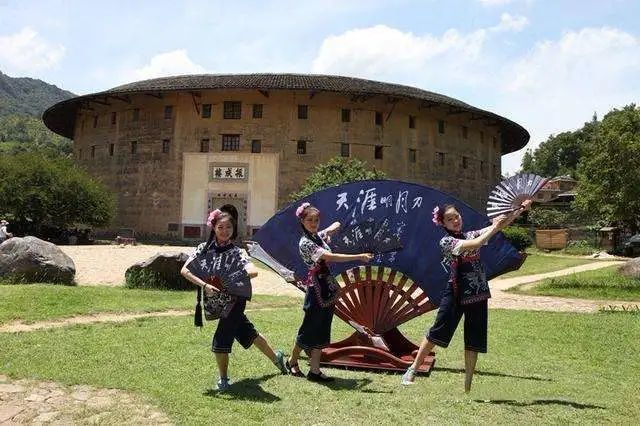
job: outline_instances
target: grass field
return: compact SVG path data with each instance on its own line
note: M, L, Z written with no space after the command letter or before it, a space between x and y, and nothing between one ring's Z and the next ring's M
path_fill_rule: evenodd
M640 418L640 401L637 397L640 365L634 342L640 340L640 316L623 314L573 314L491 310L489 354L480 356L474 387L470 395L463 394L463 365L460 329L448 350L438 350L436 368L430 377L420 377L414 386L405 389L399 385L399 375L334 369L326 371L339 378L333 385L325 386L278 374L275 368L254 349L246 351L236 346L231 356L230 374L235 383L229 393L219 394L211 389L216 370L209 348L214 323L208 323L204 331L194 330L189 317L149 318L118 324L99 324L25 333L0 333L0 374L129 390L151 400L180 424L229 424L252 423L283 424L313 423L317 424L490 423L632 423ZM302 316L300 308L282 307L277 309L251 312L249 316L273 344L288 351ZM433 312L402 326L403 332L417 342L433 320ZM351 329L336 317L333 340L346 336ZM282 306L298 301L279 297Z
M520 269L500 276L502 278L506 278L550 272L594 262L598 260L573 257L547 256L534 253L530 253Z
M161 311L171 309L192 309L195 304L195 291L170 291L127 289L122 287L72 287L42 284L31 285L0 285L0 324L18 320L28 323L43 320L106 312L146 312ZM258 296L254 297L248 307L283 306L297 306L298 301L270 296Z
M618 266L613 266L598 270L582 272L566 276L546 279L538 283L524 285L514 288L508 291L523 294L579 298L590 299L636 301L640 302L640 280L625 277L617 272Z

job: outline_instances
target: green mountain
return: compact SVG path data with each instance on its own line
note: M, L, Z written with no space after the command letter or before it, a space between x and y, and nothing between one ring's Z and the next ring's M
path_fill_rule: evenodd
M46 109L57 102L76 96L76 95L40 80L29 78L13 78L4 74L0 70L0 117L11 115L29 116L39 118Z
M58 156L69 157L72 152L72 141L56 134L47 129L41 119L42 113L49 107L58 102L75 96L74 94L39 80L30 78L12 78L0 72L0 155L10 155L25 152L36 152L49 156Z

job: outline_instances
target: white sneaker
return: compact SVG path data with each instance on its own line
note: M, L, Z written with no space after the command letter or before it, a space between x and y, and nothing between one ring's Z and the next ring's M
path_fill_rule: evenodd
M404 385L414 385L415 370L414 368L410 366L403 375L402 377L401 384Z
M223 392L229 389L231 384L229 378L221 378L216 382L216 387L218 391Z

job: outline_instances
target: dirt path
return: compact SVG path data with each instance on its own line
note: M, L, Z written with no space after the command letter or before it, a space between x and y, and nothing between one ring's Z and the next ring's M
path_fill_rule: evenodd
M51 329L84 324L105 323L119 323L133 320L141 318L188 316L195 314L193 310L166 310L166 311L131 313L112 313L108 312L89 315L80 315L52 320L42 321L31 323L25 323L21 321L15 321L0 326L0 333L11 333L28 332L46 329ZM268 307L249 308L244 311L246 312L275 310L290 308L286 306L281 307Z
M633 305L633 302L579 299L543 296L536 296L507 293L505 290L524 284L537 282L547 278L570 275L575 273L599 269L622 264L622 261L598 261L591 263L577 266L552 272L518 277L490 280L492 295L490 302L490 308L538 310L545 311L590 312L596 312L603 306L614 306L619 307Z
M105 245L96 245L92 246L60 246L76 263L76 280L79 285L98 285L119 286L124 282L124 273L128 267L137 262L145 260L159 252L175 253L192 251L194 247L146 245L129 246ZM591 300L538 296L519 295L503 292L509 288L522 284L535 282L547 278L561 276L589 270L593 270L624 263L618 260L610 261L600 261L547 273L503 279L498 278L490 282L493 296L490 303L491 308L592 312L596 311L602 306L619 306L631 304L618 301ZM260 269L259 275L253 282L254 294L283 295L301 298L304 294L270 270Z
M116 323L129 321L141 318L154 317L168 317L189 315L193 314L193 310L169 310L165 311L136 313L103 313L88 315L81 315L49 321L41 321L27 324L20 321L11 322L0 326L0 333L11 333L37 331L43 329L49 329L84 324L89 324L105 322L111 322Z
M144 402L141 398L118 389L101 389L83 385L67 386L53 382L40 382L33 380L13 380L4 375L0 375L0 424L42 424L46 423L63 424L104 424L167 425L172 423L162 411Z
M93 245L89 246L59 246L68 256L72 258L76 266L76 281L79 285L90 286L102 285L107 286L122 286L125 280L125 271L134 264L148 259L158 253L191 253L195 247L181 246L139 245L135 246L128 245L124 246L114 245ZM292 285L288 284L275 273L270 270L260 268L258 277L252 280L254 294L283 295L302 298L303 293Z

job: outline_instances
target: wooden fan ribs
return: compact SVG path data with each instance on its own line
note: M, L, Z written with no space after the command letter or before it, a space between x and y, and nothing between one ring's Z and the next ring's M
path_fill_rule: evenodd
M375 333L381 334L435 307L430 303L428 297L417 284L404 275L391 270L386 280L383 279L385 268L379 267L374 279L372 266L366 266L362 277L360 268L352 269L353 281L347 272L343 272L341 276L344 284L336 308L340 315L370 329ZM399 274L399 280L394 281Z
M412 363L418 347L407 339L398 331L397 326L436 307L418 284L402 273L385 267L368 266L354 268L341 274L341 288L335 312L337 316L353 326L356 330L351 336L339 342L332 343L329 347L323 349L321 362L324 364L390 370L402 370ZM436 359L431 354L418 370L428 373Z

